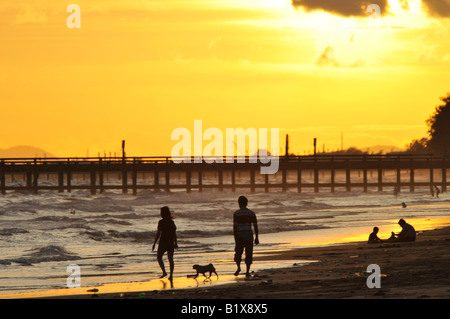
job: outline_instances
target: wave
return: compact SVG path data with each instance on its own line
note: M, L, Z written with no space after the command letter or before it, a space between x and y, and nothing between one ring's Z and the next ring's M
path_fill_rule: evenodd
M109 230L105 232L103 231L86 231L79 234L82 235L87 235L91 239L97 241L109 240L116 239L131 239L138 242L143 241L150 241L154 239L156 232L152 231L125 231L121 232L116 230Z
M145 216L136 214L137 213L127 213L129 214L115 215L105 214L97 216L93 216L92 218L107 218L111 217L119 219L140 219L145 218Z
M0 264L5 265L9 265L12 263L18 263L27 266L31 266L37 263L53 261L69 261L81 259L81 257L72 253L68 251L62 247L54 245L49 245L44 247L40 247L33 250L33 252L29 254L22 257L2 260L0 260Z
M50 211L54 210L59 211L67 211L72 210L88 212L129 212L134 210L132 205L127 201L121 198L115 199L105 196L106 197L86 198L88 199L73 197L60 197L56 195L49 196L49 195L42 194L38 199L27 199L20 201L12 201L3 206L3 211L12 212L25 212L36 213L36 208L39 208L39 210Z
M301 231L308 230L325 229L330 228L329 226L317 225L305 225L305 223L301 222L293 222L289 223L281 223L267 227L261 229L263 230L258 232L261 234L280 233L288 231Z
M11 236L15 234L28 233L30 232L28 231L23 229L17 228L5 228L0 230L0 236Z
M271 200L267 201L263 201L255 203L255 206L264 206L262 207L271 206L286 206L283 203L277 200Z
M64 230L70 228L74 228L91 229L88 221L82 218L73 218L65 216L42 216L30 220L33 222L40 222L40 224L34 223L42 227L46 230ZM35 226L35 228L39 228L39 226Z
M312 210L328 209L335 208L335 206L328 204L318 202L310 201L306 201L304 200L300 202L301 206L299 208L303 210L305 209Z
M214 237L219 236L232 235L232 230L216 230L212 231L198 230L182 230L177 232L178 235L179 233L179 237L193 238L198 237Z
M79 222L84 221L85 223L85 220L81 218L73 218L65 216L43 216L35 218L31 221L45 221L64 222Z

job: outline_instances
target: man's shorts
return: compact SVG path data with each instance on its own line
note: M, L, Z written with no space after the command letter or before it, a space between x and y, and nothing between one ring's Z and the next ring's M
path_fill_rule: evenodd
M243 250L245 249L245 263L248 264L252 264L253 246L253 239L236 238L235 247L235 252L234 261L240 263L242 259Z

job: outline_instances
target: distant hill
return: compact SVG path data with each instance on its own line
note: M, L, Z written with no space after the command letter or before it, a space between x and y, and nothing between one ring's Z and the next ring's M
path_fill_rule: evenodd
M38 157L42 158L47 157L56 157L55 155L47 151L37 147L22 145L18 145L20 146L16 146L4 149L0 149L0 158L33 158Z

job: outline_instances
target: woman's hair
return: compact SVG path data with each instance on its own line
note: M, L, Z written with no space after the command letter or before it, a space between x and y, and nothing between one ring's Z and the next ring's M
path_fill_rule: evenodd
M161 217L164 219L172 219L172 216L168 206L163 206L165 207L161 207Z

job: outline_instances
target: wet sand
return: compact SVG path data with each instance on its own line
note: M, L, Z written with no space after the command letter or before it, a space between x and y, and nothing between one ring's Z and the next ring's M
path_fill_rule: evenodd
M154 290L145 290L129 292L125 289L120 292L102 293L101 289L96 293L80 295L69 295L50 298L59 298L134 299L138 298L155 299L301 299L309 298L322 299L361 298L393 299L404 298L408 299L425 298L450 299L450 227L419 232L416 243L395 243L369 244L362 242L324 247L302 248L278 252L266 253L262 256L255 256L254 263L262 260L275 262L288 259L294 263L291 267L258 271L248 280L243 274L229 283L218 285L203 285L193 288ZM381 270L381 288L368 288L366 282L369 275L366 268L371 264L378 264ZM305 260L314 261L305 265L296 265L296 259L300 262ZM216 280L214 275L211 280Z

